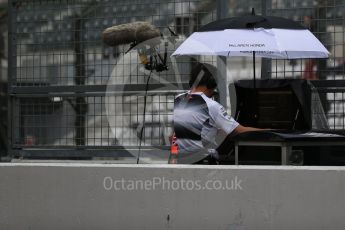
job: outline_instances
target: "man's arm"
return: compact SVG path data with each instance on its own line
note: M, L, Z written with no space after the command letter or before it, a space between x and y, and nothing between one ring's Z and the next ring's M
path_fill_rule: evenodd
M265 129L250 127L244 126L235 121L231 116L229 116L223 106L222 107L219 103L215 102L216 103L212 103L213 107L210 107L210 113L211 117L215 120L216 126L218 128L224 131L225 133L235 135L245 132L254 131L258 131L271 130L269 129Z
M262 129L258 128L250 127L243 126L239 124L233 131L232 134L236 135L244 132L255 131L260 131L269 130L267 129Z

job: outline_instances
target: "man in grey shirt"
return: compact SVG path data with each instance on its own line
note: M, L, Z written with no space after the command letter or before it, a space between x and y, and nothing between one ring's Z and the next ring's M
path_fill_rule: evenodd
M203 161L203 159L208 159L210 163L216 163L220 152L226 145L230 145L228 142L230 136L249 131L257 131L262 129L247 127L241 125L228 115L226 111L222 105L212 99L217 86L217 82L213 76L216 72L216 68L211 65L199 63L193 68L189 84L191 88L188 92L178 95L174 102L174 112L173 116L175 140L173 144L178 150L178 163L194 163ZM217 145L216 136L220 131L227 136L221 145Z

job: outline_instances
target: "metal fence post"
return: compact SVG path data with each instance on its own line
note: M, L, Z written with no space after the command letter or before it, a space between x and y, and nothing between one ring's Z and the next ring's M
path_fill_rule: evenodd
M216 73L220 74L217 76L218 84L219 96L220 104L221 104L226 108L228 107L227 96L228 95L227 90L227 58L225 57L218 57L217 60L217 66L218 72ZM217 0L217 20L222 19L226 17L228 13L228 1L224 0Z
M13 138L12 134L13 130L13 119L14 121L13 106L14 98L12 95L12 88L13 84L16 74L16 52L17 54L16 47L16 33L15 35L16 27L15 19L16 15L17 0L10 0L8 6L8 70L7 74L8 74L7 78L8 84L8 106L7 104L8 113L7 122L8 120L7 129L7 137L8 155L13 157Z
M262 58L261 69L261 79L270 79L271 77L271 73L272 63L271 59L266 58ZM270 8L267 4L267 0L262 0L261 3L262 3L261 8L262 8L262 12L261 12L263 16L265 16L267 15L268 7ZM269 2L268 4L271 4L271 1L268 1Z

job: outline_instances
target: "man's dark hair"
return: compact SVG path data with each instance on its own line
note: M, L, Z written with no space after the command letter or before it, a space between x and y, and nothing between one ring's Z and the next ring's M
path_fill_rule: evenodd
M192 87L201 86L205 86L209 89L214 89L217 87L217 83L215 77L213 76L215 76L217 72L215 67L209 64L203 63L197 63L192 70L189 82L189 86Z

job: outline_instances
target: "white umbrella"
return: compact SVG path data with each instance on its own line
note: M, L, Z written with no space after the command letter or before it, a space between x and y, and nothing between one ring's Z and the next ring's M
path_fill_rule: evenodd
M312 58L328 58L329 53L319 40L308 30L298 23L288 19L272 16L264 16L254 15L254 9L251 15L224 19L212 22L202 27L199 32L195 32L182 43L171 56L188 55L200 55L239 56L252 56L254 60L253 62L254 72L254 89L255 87L255 56L268 58L285 59Z
M227 29L220 31L196 32L194 33L184 41L172 55L174 56L181 55L208 55L233 56L252 56L254 51L256 56L260 57L282 59L313 58L328 58L329 53L319 40L307 29L273 29L256 28L252 29Z

